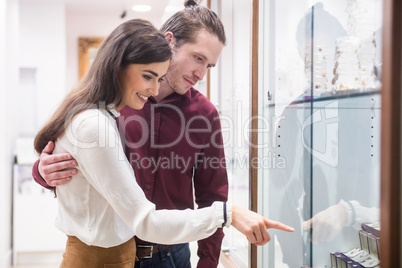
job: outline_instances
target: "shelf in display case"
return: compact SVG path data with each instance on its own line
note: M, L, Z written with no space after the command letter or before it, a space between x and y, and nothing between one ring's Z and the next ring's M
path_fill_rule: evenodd
M380 95L380 88L370 89L354 89L338 91L321 93L320 95L316 94L315 95L307 94L302 95L296 98L295 100L287 102L279 102L273 103L268 105L268 107L283 106L292 106L296 105L303 104L313 105L313 108L318 108L322 105L319 103L324 103L329 101L333 101L343 99L350 99L351 108L371 108L380 109L380 102L372 103L367 103L364 97L375 96Z

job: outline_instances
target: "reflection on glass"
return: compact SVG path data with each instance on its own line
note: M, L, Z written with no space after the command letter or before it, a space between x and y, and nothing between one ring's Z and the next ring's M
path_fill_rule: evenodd
M280 232L271 232L272 242L263 249L263 267L342 267L335 263L359 262L364 265L375 265L379 263L378 248L378 238L375 234L379 229L379 174L380 118L381 109L380 82L377 75L381 70L381 22L382 1L376 0L340 0L314 1L272 0L263 13L275 14L264 27L275 25L275 31L263 30L264 36L264 53L269 56L264 59L262 90L274 89L273 100L264 100L263 114L271 124L270 133L261 133L261 140L269 141L269 148L262 151L264 155L271 154L284 159L285 165L280 168L274 167L263 169L261 180L264 188L263 205L266 216L294 227L296 232L290 236ZM362 240L367 246L362 249ZM267 59L274 60L274 66Z

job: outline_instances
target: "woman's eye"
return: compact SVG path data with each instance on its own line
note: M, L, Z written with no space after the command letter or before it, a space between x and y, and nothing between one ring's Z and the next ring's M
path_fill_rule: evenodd
M143 75L144 78L149 81L150 79L151 81L152 77L148 75Z
M165 77L166 76L162 76L162 77L158 79L158 81L159 83L163 81L164 81Z

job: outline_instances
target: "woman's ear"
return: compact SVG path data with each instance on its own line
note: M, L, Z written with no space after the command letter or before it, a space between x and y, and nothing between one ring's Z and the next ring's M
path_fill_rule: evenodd
M166 40L170 46L172 49L173 47L175 42L175 38L173 33L169 31L164 34Z

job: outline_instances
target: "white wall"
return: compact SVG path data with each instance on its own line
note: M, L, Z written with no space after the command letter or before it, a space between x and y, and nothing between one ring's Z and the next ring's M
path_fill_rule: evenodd
M78 64L78 37L106 37L119 25L125 21L134 18L130 12L123 20L117 13L112 11L108 13L81 13L74 10L67 10L66 15L66 38L67 60L66 64L67 70L66 79L66 90L69 91L75 86L78 80L79 65ZM153 23L155 27L159 28L162 23L160 17L151 17L148 13L144 13L144 17Z
M64 9L60 4L45 8L34 5L25 4L19 7L19 0L0 0L0 125L3 129L0 133L0 255L0 268L10 267L12 254L11 244L12 225L11 221L12 195L12 167L14 160L15 143L20 134L21 124L18 119L22 116L30 117L32 113L20 104L22 97L19 89L19 67L37 68L37 96L43 99L43 103L37 103L39 122L45 120L54 106L52 103L57 102L64 93L65 73L65 28Z
M36 107L37 115L31 120L36 120L39 128L50 116L54 111L65 94L66 59L65 14L65 9L63 3L53 3L41 4L28 2L24 2L19 5L20 11L20 25L19 32L20 36L19 49L20 53L19 62L19 67L36 69L36 91L37 100ZM21 112L26 112L21 106Z
M70 91L76 84L78 80L78 37L105 37L112 32L112 30L124 21L120 17L113 13L111 14L100 14L98 13L94 14L71 12L67 11L66 16L66 30L67 60L66 65L67 69L65 90Z
M8 176L9 170L6 169L7 156L3 150L0 154L0 219L2 219L0 223L0 267L8 267L10 258L6 259L11 246L9 238L11 224L9 215L10 215L9 207L11 196L11 192L6 190L7 184L5 178L10 177ZM5 0L0 0L0 72L0 125L5 126L6 120L4 113L5 112L6 94L5 72L6 68L5 60L6 34L6 4ZM3 146L7 135L4 129L0 133L0 146Z
M21 51L20 59L19 63L22 68L36 69L36 86L37 90L36 103L36 114L31 114L32 120L37 122L37 131L42 126L54 111L68 91L72 89L78 81L78 37L106 37L115 28L125 20L133 18L128 16L123 20L119 15L114 12L104 13L81 13L76 10L69 10L61 3L48 1L44 2L36 2L20 1L20 40L19 51ZM151 17L149 18L156 27L160 26L160 18L155 18Z
M17 39L18 15L18 8L16 0L0 0L0 123L2 130L0 133L0 176L0 267L5 268L10 267L11 263L11 215L12 179L13 147L15 139L15 127L18 123L15 119L16 109L15 105L17 89L17 63L15 60L17 56L15 44Z

